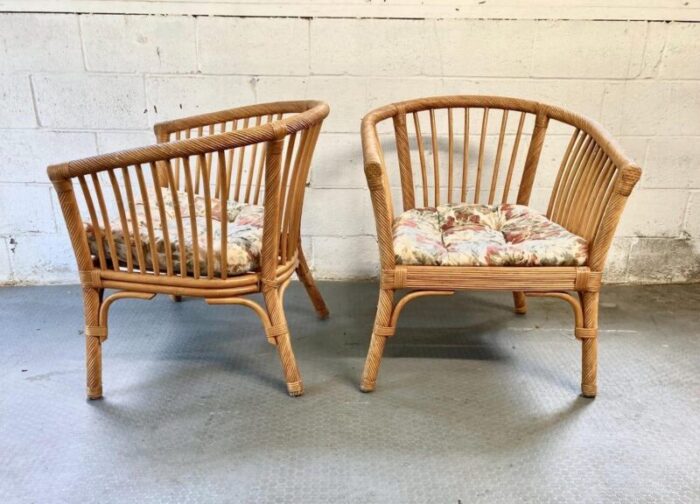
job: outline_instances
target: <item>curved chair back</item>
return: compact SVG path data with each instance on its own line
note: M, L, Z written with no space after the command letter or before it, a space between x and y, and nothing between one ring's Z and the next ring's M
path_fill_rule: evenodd
M403 211L416 207L436 206L447 203L514 203L541 207L549 218L591 243L590 267L594 270L602 269L624 202L640 175L640 170L603 128L596 122L562 108L528 100L502 97L465 95L416 99L392 104L376 109L365 116L362 127L365 167L370 185L381 191L384 203L374 198L376 215L385 215L390 222L394 214L390 188L400 188Z
M207 280L209 288L229 288L206 294L213 297L236 294L235 288L251 282L230 274L225 253L215 258L214 250L227 251L229 212L239 204L264 205L264 217L260 271L253 274L273 278L280 268L294 269L299 247L301 211L311 158L323 121L330 110L325 103L314 101L289 101L248 106L162 123L154 126L159 144L50 166L47 171L57 191L84 283L125 289L130 281L154 286L139 290L167 292L167 286L176 287L177 293L198 294L196 281ZM112 224L119 222L120 236L116 236ZM119 253L119 243L131 244ZM90 247L88 230L95 234ZM185 218L197 214L203 218Z

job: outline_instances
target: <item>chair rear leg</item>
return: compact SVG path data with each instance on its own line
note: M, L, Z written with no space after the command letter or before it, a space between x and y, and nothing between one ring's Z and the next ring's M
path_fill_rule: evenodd
M599 302L599 292L584 292L581 296L582 306L584 317L584 327L590 329L595 329L593 337L582 338L582 373L581 390L584 397L594 398L597 393L597 334Z
M102 386L102 336L99 330L99 311L101 303L101 292L97 289L83 287L83 293L86 348L86 367L87 397L92 400L99 399L103 397Z
M296 271L298 277L304 286L309 297L320 319L326 319L329 315L329 311L325 302L321 294L316 285L307 263L300 243L298 251L299 264Z
M288 392L290 396L301 396L303 393L303 383L299 372L297 366L291 343L289 332L282 302L278 288L272 288L264 292L264 297L269 318L272 325L268 332L268 338L274 338L278 353L282 366Z
M514 291L513 294L514 306L514 310L516 314L527 314L527 302L526 297L524 292L520 291Z
M375 389L377 377L381 360L388 336L385 334L381 334L381 328L389 327L394 308L394 291L383 289L380 291L378 304L374 327L372 334L369 348L362 375L360 389L364 392L371 392Z
M182 296L178 295L170 295L170 299L174 302L181 302L182 300Z

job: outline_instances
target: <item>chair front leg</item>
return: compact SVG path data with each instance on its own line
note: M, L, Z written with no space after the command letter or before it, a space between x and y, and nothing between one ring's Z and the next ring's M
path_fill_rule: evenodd
M525 293L521 291L514 291L513 294L514 306L514 310L516 314L527 314L527 302Z
M582 306L584 319L584 327L591 330L587 337L582 339L582 373L581 390L584 397L594 398L597 393L597 330L598 326L599 292L583 292L581 295Z
M309 297L320 319L326 319L329 315L329 311L325 302L320 292L317 287L307 263L302 249L299 243L298 252L299 265L296 269L296 274L304 286Z
M103 329L99 327L99 314L102 295L101 290L92 288L83 287L83 293L86 347L86 369L87 395L88 399L93 400L102 398L103 394L102 389L102 338L105 336L102 333Z
M380 291L376 317L369 348L361 380L360 388L364 392L370 392L374 390L381 360L386 342L389 336L384 330L389 327L394 309L394 290L388 289L381 289Z
M301 396L303 393L303 383L299 372L297 366L291 343L289 330L287 324L279 287L267 289L263 294L271 326L268 330L268 338L274 338L279 357L281 361L288 392L290 396Z

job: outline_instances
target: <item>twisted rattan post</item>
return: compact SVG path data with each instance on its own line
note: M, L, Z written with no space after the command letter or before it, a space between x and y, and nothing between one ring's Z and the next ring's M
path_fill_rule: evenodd
M390 326L394 308L394 291L390 289L381 289L379 295L377 311L375 319L374 327L372 332L370 346L363 370L360 389L364 392L370 392L374 390L381 360L387 338L393 334L393 330Z
M514 291L513 294L514 305L514 309L516 314L527 314L527 302L526 297L524 292L520 291Z
M86 365L87 397L92 400L102 398L102 336L96 333L99 326L100 296L98 290L93 288L83 287L82 291L83 295L85 326L86 352Z
M282 301L283 290L296 270L320 316L329 312L314 282L300 247L300 227L305 185L320 128L330 109L325 103L314 101L289 101L248 106L161 123L154 127L159 144L50 166L47 172L55 187L77 261L84 298L88 398L102 398L101 346L107 337L107 314L112 301L128 297L146 299L162 293L179 302L183 296L200 297L213 304L246 305L261 318L268 341L277 347L289 393L294 396L303 394L303 386L295 361ZM261 203L264 207L259 257L238 269L230 269L228 221L243 207L259 213ZM233 259L258 252L252 244L250 249L234 249ZM243 296L262 292L265 307ZM104 289L115 289L119 292L103 299ZM257 243L250 235L241 240ZM80 205L76 193L82 196Z
M527 293L562 298L574 307L576 337L582 341L582 394L592 398L596 393L597 339L597 318L600 286L605 260L626 201L642 171L622 150L615 140L595 121L559 107L532 101L505 97L464 95L423 98L390 104L372 111L364 117L361 128L365 174L370 192L376 222L381 268L379 305L361 383L362 391L373 391L387 337L393 335L400 310L393 305L393 294L396 289L410 288L419 292L465 290L512 291L516 314L527 313ZM529 204L541 155L547 143L548 131L569 127L571 136L559 168L549 201L546 217L587 241L588 247L587 263L582 266L557 266L545 267L397 265L393 242L394 207L389 175L377 127L383 121L391 121L394 133L392 149L396 154L395 168L399 173L401 194L400 205L406 210L416 207L435 207L444 203L508 203ZM500 131L497 142L489 140L489 116L500 115ZM488 184L486 161L490 158L494 160ZM516 130L508 132L508 118L515 118ZM446 127L438 128L438 113L447 120ZM487 202L480 199L484 185L489 187ZM440 162L440 144L447 146L447 153ZM508 158L506 137L512 138L512 149ZM486 153L487 145L497 146L492 157ZM567 292L578 292L582 301L577 301ZM481 117L480 124L472 125L475 114ZM520 172L520 184L514 181ZM524 159L518 154L525 149ZM459 133L457 124L464 126ZM408 131L415 128L413 137Z
M307 264L301 245L299 245L298 252L299 264L296 270L297 276L302 283L312 303L317 314L320 319L326 319L329 315L329 311L323 298L320 293Z
M584 327L589 330L586 338L581 338L582 344L582 368L581 391L583 396L591 398L595 397L597 393L597 330L598 326L599 292L583 292L581 296L584 322Z

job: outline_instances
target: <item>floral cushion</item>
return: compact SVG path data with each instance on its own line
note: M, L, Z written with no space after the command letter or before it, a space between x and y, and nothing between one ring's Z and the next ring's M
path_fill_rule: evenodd
M261 251L264 207L257 205L251 205L228 201L226 210L227 224L227 273L233 276L258 269ZM185 246L185 267L189 274L197 269L201 275L207 275L207 233L206 204L204 196L193 196L194 216L191 215L188 195L178 191L177 196L182 223ZM128 206L124 211L130 244L126 240L121 219L117 216L110 224L119 264L127 265L128 248L131 248L134 268L139 268L137 240ZM166 216L166 226L175 274L179 273L182 260L174 201L169 191L163 190L163 209ZM160 271L166 271L166 243L156 194L148 194L151 219L153 223L155 248ZM135 207L140 244L147 268L151 270L156 269L152 255L147 223L146 206L143 202L136 202ZM214 265L215 273L221 273L221 200L212 199L212 226ZM90 248L93 255L98 256L97 236L91 223L85 223ZM110 245L101 226L101 233L106 257L111 260ZM195 226L194 235L200 248L196 266L193 242L193 221Z
M489 266L582 266L587 262L588 244L585 240L548 219L542 214L526 206L510 204L492 205L466 204L451 204L432 208L416 208L403 213L395 219L393 230L396 259L397 264L414 265Z

